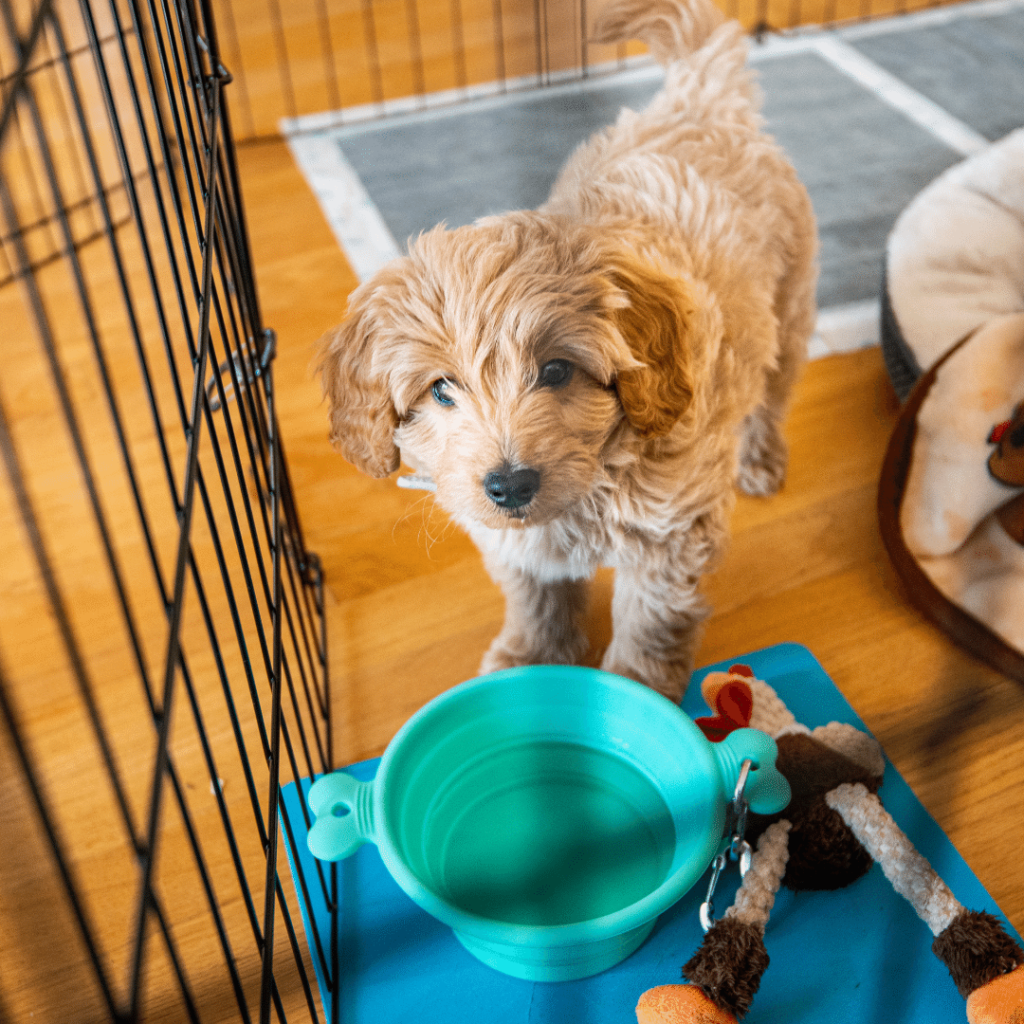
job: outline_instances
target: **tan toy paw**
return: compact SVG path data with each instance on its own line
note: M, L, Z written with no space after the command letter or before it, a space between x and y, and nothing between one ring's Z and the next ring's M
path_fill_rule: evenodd
M1013 971L996 977L970 994L967 999L967 1018L970 1024L1024 1024L1024 965L1020 965Z
M648 990L641 995L636 1010L638 1024L737 1024L736 1017L721 1009L696 986L675 984L660 986Z

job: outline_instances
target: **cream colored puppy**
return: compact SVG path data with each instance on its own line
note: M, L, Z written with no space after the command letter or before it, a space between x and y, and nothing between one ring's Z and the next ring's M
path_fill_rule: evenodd
M456 230L435 229L410 242L410 251L353 292L346 320L326 338L319 369L330 408L332 441L351 462L374 477L395 472L401 460L436 483L436 501L472 535L507 600L506 622L481 663L483 672L522 663L576 663L589 649L583 627L587 582L600 564L614 566L613 638L601 665L678 699L689 679L705 609L698 582L724 548L735 483L749 494L767 495L783 483L787 454L779 425L814 322L816 227L808 197L778 145L761 131L758 88L745 64L747 43L738 22L727 22L709 0L614 0L597 22L595 37L601 43L639 37L666 67L665 86L641 114L624 109L616 124L583 145L571 157L541 209L488 218Z

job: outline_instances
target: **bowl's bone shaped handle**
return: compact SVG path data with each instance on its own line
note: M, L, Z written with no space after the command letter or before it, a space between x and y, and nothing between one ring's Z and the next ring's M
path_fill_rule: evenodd
M775 741L765 733L752 729L740 729L732 732L722 742L712 745L719 762L727 789L727 798L731 800L739 777L743 761L749 759L754 763L748 777L744 795L751 811L758 814L772 814L782 810L789 803L791 792L788 781L776 768L777 747Z
M319 860L338 861L350 856L366 841L376 841L372 799L373 783L362 782L343 772L337 771L318 779L311 787L307 798L308 804L316 819L310 829L307 839L308 850Z

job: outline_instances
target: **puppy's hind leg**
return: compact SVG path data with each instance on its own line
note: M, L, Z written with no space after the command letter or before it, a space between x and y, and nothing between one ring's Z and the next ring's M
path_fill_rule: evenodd
M486 673L509 667L534 664L574 664L580 662L587 653L589 642L585 631L588 585L586 580L564 580L545 582L518 569L488 564L491 574L501 586L506 598L506 616L503 628L483 658L480 671Z
M808 342L813 332L816 318L814 295L816 276L813 265L805 262L783 283L781 300L777 304L779 352L776 366L766 372L763 401L745 419L742 429L737 485L742 492L755 496L768 496L777 492L784 482L788 461L788 446L783 435L782 425L793 387L805 362ZM808 242L808 251L814 251Z
M778 365L766 373L764 401L744 420L742 430L737 485L744 493L757 497L771 496L780 489L785 479L788 462L788 446L783 434L782 425L791 392L805 358L807 337L791 329L785 330L779 325L784 337Z
M737 482L739 489L745 493L757 497L766 497L776 493L781 487L785 479L788 462L788 446L781 429L781 420L765 403L747 416L743 424Z

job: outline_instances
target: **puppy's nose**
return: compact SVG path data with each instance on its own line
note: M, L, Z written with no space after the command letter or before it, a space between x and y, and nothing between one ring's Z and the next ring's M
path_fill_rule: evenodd
M530 468L513 469L508 466L503 466L498 470L488 473L483 482L485 493L499 507L510 509L520 508L530 503L538 491L540 484L540 475L537 470Z

